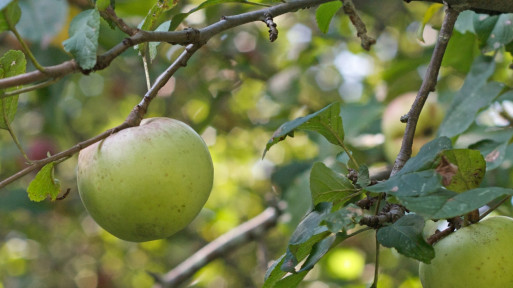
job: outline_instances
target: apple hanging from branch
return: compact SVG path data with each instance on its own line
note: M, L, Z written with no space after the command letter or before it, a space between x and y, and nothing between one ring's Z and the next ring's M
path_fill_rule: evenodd
M197 215L209 197L213 182L213 165L209 151L203 140L191 127L180 121L168 118L150 118L142 121L140 126L129 128L112 135L106 139L81 150L78 161L77 180L80 197L87 210L95 221L108 232L121 239L138 242L166 238L187 226Z
M464 227L439 241L434 245L435 257L430 264L421 263L419 267L419 276L424 288L454 288L513 287L513 219L505 216L488 217L478 223Z

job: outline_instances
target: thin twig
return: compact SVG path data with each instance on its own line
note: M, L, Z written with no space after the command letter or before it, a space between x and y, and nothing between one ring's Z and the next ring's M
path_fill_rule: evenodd
M166 274L161 276L151 273L157 282L155 287L176 287L182 283L207 264L216 259L223 256L237 248L249 242L254 239L261 237L271 228L277 224L277 220L280 214L277 207L269 207L256 217L244 223L222 235L199 250Z
M22 48L33 64L37 70L38 70L42 73L45 73L45 68L39 64L39 63L34 56L31 51L28 47L15 27L15 26L12 22L11 24L10 18L7 14L7 9L3 9L4 18L8 26L10 31L13 32L13 33L22 47Z
M369 287L373 288L377 288L377 286L379 275L379 258L380 246L379 242L377 238L377 232L376 230L375 237L375 256L374 275L374 279L372 285Z
M36 82L44 81L51 78L61 77L68 74L80 72L87 73L94 71L105 69L117 57L131 47L146 42L166 42L174 44L185 45L196 43L203 45L211 38L220 33L229 29L253 22L265 20L265 16L268 12L275 17L287 13L316 6L333 0L298 0L280 4L270 7L237 15L223 17L220 21L200 29L185 29L181 31L151 31L137 30L136 33L122 41L105 53L97 57L97 62L94 68L90 71L82 71L74 60L70 60L54 66L44 67L45 73L38 71L34 71L7 78L0 79L0 89L14 86L25 85Z
M125 23L123 19L119 18L116 14L114 10L111 6L110 6L103 11L100 11L100 15L104 18L109 20L113 22L119 29L125 33L130 36L134 35L140 30L136 28L134 28Z
M416 98L410 110L406 116L407 123L400 151L395 161L391 174L392 176L401 170L407 160L411 157L413 140L418 119L424 105L430 92L435 91L438 75L446 48L451 37L454 26L460 12L456 9L446 6L444 20L427 70L421 86L419 90Z
M17 95L19 94L28 92L43 88L53 84L59 81L62 77L52 79L44 82L29 86L16 90L5 92L2 93L4 94L0 94L0 99L2 99Z
M357 32L357 36L361 39L361 47L368 51L369 51L372 45L376 43L375 39L367 35L367 31L366 26L358 14L352 0L343 0L343 11L350 19Z

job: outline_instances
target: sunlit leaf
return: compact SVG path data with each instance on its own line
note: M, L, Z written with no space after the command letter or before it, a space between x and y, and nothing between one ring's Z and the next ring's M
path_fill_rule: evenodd
M26 62L25 55L21 51L15 50L10 50L0 58L0 78L5 78L14 76L25 73L26 69ZM0 101L0 129L8 129L8 125L12 122L15 116L17 111L18 101L18 95L2 98ZM5 92L13 91L19 89L21 86L16 86L3 90Z
M381 245L391 248L395 248L400 253L404 255L418 260L423 262L428 263L435 257L435 253L433 247L426 242L423 237L424 220L420 215L410 214L402 217L392 224L379 229L377 233L377 239Z
M355 192L356 190L351 181L345 176L335 172L322 163L317 161L312 168L310 175L310 185L312 200L315 205L321 202L335 202Z
M316 20L319 28L323 33L327 33L329 28L330 23L333 17L342 6L342 2L340 1L333 1L335 2L330 2L319 5L319 6L316 11Z
M443 4L442 4L434 3L436 4L431 4L425 13L422 21L417 33L417 36L418 40L424 42L423 33L426 25L439 10L443 8Z
M28 195L30 200L37 202L44 201L48 196L54 201L60 192L60 184L59 180L54 178L54 168L55 162L50 162L52 163L47 164L37 173L36 177L32 180L27 189Z
M85 11L84 11L74 17L70 25L69 32L70 38L63 42L64 48L67 52L71 53L82 69L90 69L94 67L96 63L99 31L100 27L100 16L98 10L94 9L90 9Z
M266 153L274 144L284 140L288 136L293 136L295 130L307 130L314 131L322 135L331 143L337 145L342 145L344 138L344 133L342 119L340 116L340 103L335 102L314 113L285 123L278 128L266 145L266 148L263 155L264 158Z

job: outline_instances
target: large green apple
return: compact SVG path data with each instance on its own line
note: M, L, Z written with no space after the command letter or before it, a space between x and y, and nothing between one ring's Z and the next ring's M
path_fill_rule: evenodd
M487 218L478 223L463 228L444 238L434 245L435 257L430 264L421 263L419 269L419 276L424 288L478 288L513 287L513 218L499 216Z
M399 96L390 102L383 113L382 123L382 131L385 137L385 142L384 146L386 158L391 162L395 160L400 150L401 145L406 125L400 121L400 117L408 113L416 97L416 93L408 93ZM423 108L416 128L412 150L412 156L418 153L422 146L433 139L438 128L444 117L444 112L442 107L432 98L428 98Z
M213 182L213 165L209 151L201 137L189 126L179 121L168 118L150 118L142 121L140 126L126 129L82 150L79 154L77 176L79 194L84 205L94 220L102 227L115 236L125 240L138 242L166 238L184 228L195 218L209 197Z

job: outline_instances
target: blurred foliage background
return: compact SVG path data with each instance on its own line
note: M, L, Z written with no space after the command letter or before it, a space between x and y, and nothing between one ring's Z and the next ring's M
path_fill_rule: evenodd
M395 97L418 89L431 54L442 15L440 10L423 30L424 43L416 37L428 4L369 0L355 2L370 34L378 40L370 52L364 51L348 18L340 10L331 23L329 33L323 34L317 28L314 9L304 10L275 18L279 32L278 40L270 44L265 23L253 23L238 27L215 37L196 53L185 68L179 70L151 105L147 116L167 116L186 122L203 136L211 151L215 168L215 183L210 199L196 220L186 229L167 239L137 244L119 240L98 227L87 214L78 197L75 176L76 156L60 164L55 172L64 190L70 188L72 192L63 201L35 203L29 202L25 190L34 175L28 176L0 191L0 287L151 287L153 280L146 271L164 274L208 242L260 213L273 201L282 200L288 205L279 224L263 238L247 244L204 267L187 285L194 287L260 287L269 262L284 253L290 233L310 207L308 172L314 161L332 162L339 151L320 137L301 132L271 149L263 160L262 153L269 138L282 123L313 112L336 100L345 103L342 113L347 141L360 161L376 171L391 164L384 154L380 124L384 107ZM21 95L14 128L31 159L40 159L48 153L56 153L121 123L146 92L143 64L136 51L129 49L104 70L87 75L72 74L51 86ZM63 50L61 42L66 39L69 21L82 10L92 7L90 1L36 0L19 0L23 16L17 27L42 65L54 65L71 58ZM310 273L300 287L316 288L339 287L367 287L372 281L375 262L374 234L369 232L350 239L332 252ZM456 34L450 45L462 48L449 50L441 72L437 98L440 103L449 103L453 94L459 89L473 60L479 53L473 35ZM408 288L421 287L417 277L417 263L401 256L393 250L382 248L381 255L379 288ZM198 11L187 18L181 27L203 27L217 21L224 15L231 15L260 8L251 5L223 4ZM0 177L6 178L25 166L24 161L6 130L0 133ZM138 26L155 1L117 0L116 13L132 26ZM164 43L159 46L158 56L150 66L151 79L155 79L183 48ZM106 51L126 37L120 30L113 30L102 20L99 50ZM494 78L513 87L512 73L505 68L511 60L507 53L497 58L498 66ZM502 170L491 174L487 181L511 188L511 161L506 161ZM14 37L8 32L0 35L0 53L20 48ZM178 11L187 11L200 4L200 0L179 2ZM502 210L511 210L511 205L503 205Z

